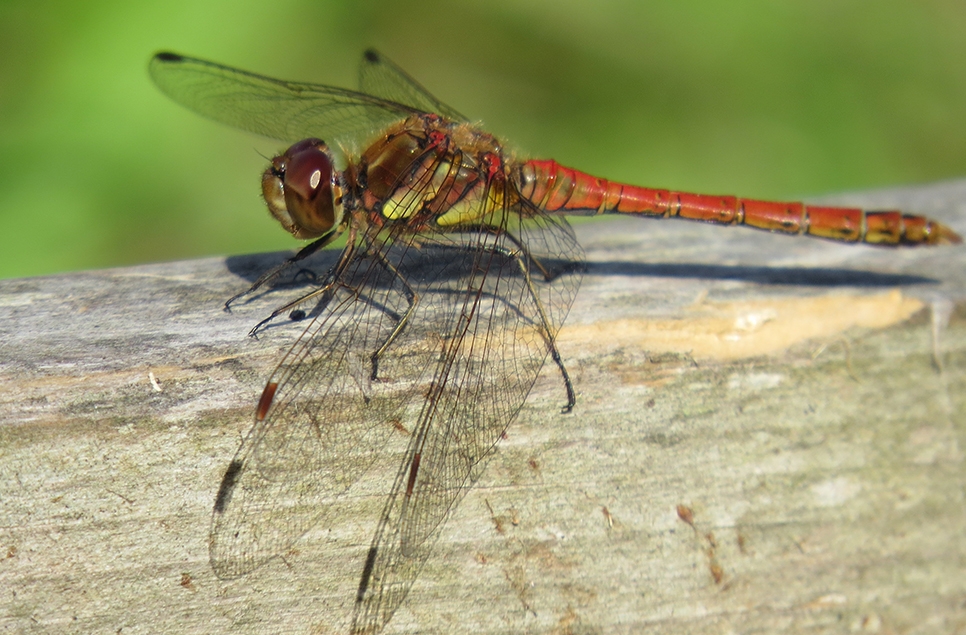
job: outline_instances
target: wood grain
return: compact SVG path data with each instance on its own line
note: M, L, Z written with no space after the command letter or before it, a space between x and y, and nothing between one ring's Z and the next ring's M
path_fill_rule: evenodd
M445 525L435 553L385 633L953 632L966 629L966 399L966 249L959 247L893 251L682 223L620 219L581 223L576 229L588 257L587 275L558 343L579 394L573 414L558 414L565 397L559 376L548 366L481 479ZM315 528L285 557L230 583L217 580L207 564L210 511L223 472L246 431L263 383L300 326L285 322L253 340L248 328L299 291L279 288L224 314L220 305L284 255L272 254L170 263L0 282L0 630L13 633L344 633L362 565L394 469L377 469L338 503L331 526ZM966 180L916 188L837 196L823 200L927 213L966 235Z

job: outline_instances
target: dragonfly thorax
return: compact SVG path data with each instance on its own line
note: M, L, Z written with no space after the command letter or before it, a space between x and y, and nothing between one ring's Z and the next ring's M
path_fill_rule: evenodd
M341 223L344 211L342 175L334 168L332 152L324 142L318 139L311 138L300 141L288 148L283 154L276 156L263 174L262 191L270 212L294 236L304 239L316 238L332 232Z
M399 123L371 144L347 173L349 182L355 184L353 198L368 214L369 222L379 226L392 225L414 231L431 228L443 229L456 225L477 221L500 203L505 183L504 165L500 146L493 137L466 124L450 122L436 115L424 114L413 116Z

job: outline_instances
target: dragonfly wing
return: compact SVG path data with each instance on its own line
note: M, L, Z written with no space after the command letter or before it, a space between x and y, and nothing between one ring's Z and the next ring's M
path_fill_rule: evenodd
M158 53L150 60L149 71L154 82L164 93L182 105L204 116L237 128L285 141L293 141L316 136L331 143L338 141L360 142L387 126L416 112L414 108L359 92L317 84L282 81L210 62L169 53Z
M438 114L452 121L467 121L467 118L435 97L418 82L393 62L374 49L368 49L363 55L359 70L359 83L360 91L393 102L404 104L420 111Z
M399 381L372 381L372 355L388 341L413 301L401 279L375 260L358 255L349 246L344 257L348 258L344 274L333 280L327 307L304 331L271 376L252 429L227 471L215 503L210 538L210 563L220 578L232 578L249 572L273 557L284 554L300 536L326 518L332 499L344 493L386 449L394 434L402 451L406 438L393 423L408 417L406 409L423 402L419 390L427 368L432 368L438 356L434 347L401 336L383 360Z
M377 632L405 598L438 537L443 521L477 478L495 446L524 403L571 304L579 282L582 253L565 219L553 218L532 210L537 216L527 219L516 213L501 215L497 233L477 231L451 236L451 249L460 254L460 267L432 290L449 308L442 312L452 317L444 338L443 351L422 409L416 430L373 539L358 593L353 633ZM538 272L536 260L554 276L548 279Z

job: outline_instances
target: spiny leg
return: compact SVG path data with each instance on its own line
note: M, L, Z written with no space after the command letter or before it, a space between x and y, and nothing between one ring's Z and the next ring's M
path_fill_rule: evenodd
M523 243L507 230L489 225L480 225L466 230L489 234L496 237L503 236L517 247L516 251L509 250L499 245L494 246L493 251L514 260L517 264L524 277L528 291L537 308L541 324L540 332L544 339L551 357L558 368L564 381L565 388L567 395L567 402L561 410L562 415L571 412L576 403L576 396L572 381L557 348L551 327L551 323L537 291L534 286L528 263L532 262L543 275L548 282L564 271L554 274L547 270L529 251Z
M339 232L330 232L302 248L293 256L287 259L282 263L272 268L260 275L258 279L246 290L235 295L227 300L224 307L225 311L230 311L231 306L237 299L250 294L267 283L275 279L282 273L294 264L309 257L327 245L338 236Z
M406 279L381 251L376 250L372 255L403 285L408 303L408 307L405 313L399 320L394 329L379 348L370 356L372 368L370 378L373 382L377 380L378 366L379 359L402 332L414 313L420 297Z

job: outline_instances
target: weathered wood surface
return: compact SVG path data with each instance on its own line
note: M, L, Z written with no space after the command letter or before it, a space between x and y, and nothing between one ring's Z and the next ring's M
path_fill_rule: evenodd
M524 410L477 484L449 520L433 556L385 633L952 632L966 630L966 400L966 247L893 251L672 222L613 220L579 225L577 232L587 250L589 269L559 344L580 396L573 415L558 414L565 395L553 366L545 368ZM343 633L378 510L394 473L372 473L367 488L347 497L330 525L311 531L288 557L232 582L217 581L207 563L210 510L222 473L248 428L261 385L300 326L289 323L250 340L247 329L296 291L280 289L225 314L220 305L280 254L161 264L0 282L0 631L15 633ZM966 181L834 198L839 202L901 207L934 216L966 235Z

